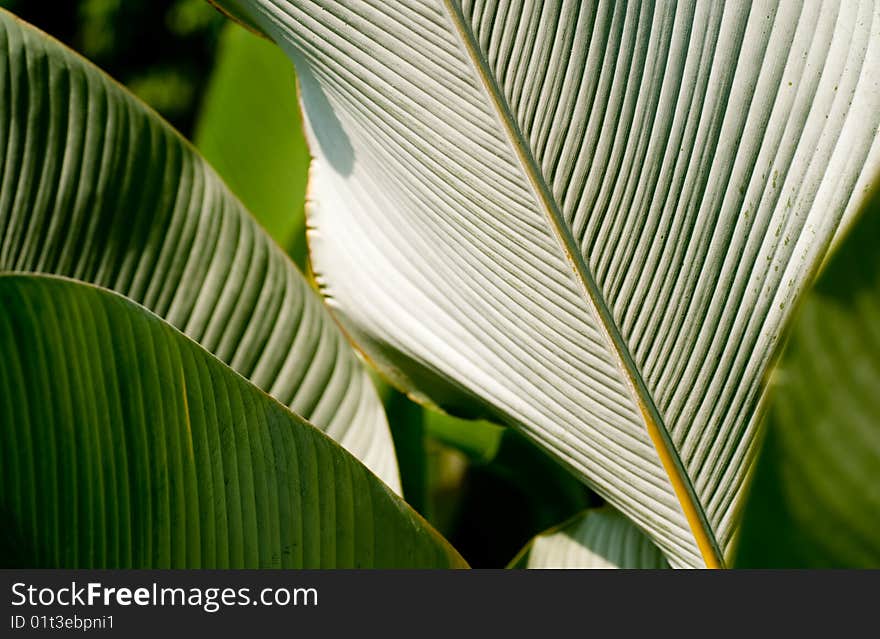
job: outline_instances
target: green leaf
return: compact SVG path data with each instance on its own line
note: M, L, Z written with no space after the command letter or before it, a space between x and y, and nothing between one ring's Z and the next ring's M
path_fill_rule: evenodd
M443 444L461 451L473 462L479 464L489 464L497 456L505 433L505 428L485 421L470 421L456 418L434 410L424 409L425 432Z
M736 563L744 567L797 567L880 568L880 370L880 256L876 247L880 234L880 177L878 173L872 198L833 255L796 315L787 344L768 391L767 431L746 510Z
M808 285L839 229L856 212L863 189L880 166L880 6L872 2L795 3L634 3L429 0L418 2L299 0L225 0L281 45L296 63L311 150L310 243L316 279L348 332L397 385L456 414L483 416L526 432L649 534L675 566L723 566L730 560L747 476L756 456L762 383L797 295Z
M402 493L407 502L420 513L428 518L428 495L426 455L422 407L411 401L404 395L391 388L386 387L380 390L380 395L387 394L383 402L397 453L402 487Z
M305 230L304 207L309 154L301 129L299 106L296 99L294 65L271 43L230 22L221 34L216 61L196 125L195 145L271 237L282 247L288 250L301 269L305 264Z
M625 517L608 506L589 510L558 527L536 536L511 563L512 568L534 568L538 569L563 568L601 569L606 568L635 569L657 569L670 567L661 551L637 528Z
M49 276L0 275L0 470L1 564L34 567L266 568L271 567L449 567L465 565L456 552L422 519L350 454L155 315L118 294L93 286Z
M264 233L196 151L155 114L91 64L8 13L0 11L0 154L0 270L54 273L115 290L155 312L267 392L341 443L396 490L399 482L393 448L385 416L371 382L333 319L285 254Z

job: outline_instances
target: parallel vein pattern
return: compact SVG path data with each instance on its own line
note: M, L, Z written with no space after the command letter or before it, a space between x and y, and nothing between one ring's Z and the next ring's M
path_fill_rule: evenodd
M753 433L752 416L761 376L796 288L800 288L840 222L851 194L860 195L878 162L880 27L877 3L771 3L726 7L718 3L510 3L496 14L483 3L463 3L496 77L501 78L507 99L592 271L659 409L723 546L728 545ZM565 61L565 74L546 72L559 67Z
M49 276L0 275L0 518L0 565L81 568L97 567L132 568L463 567L458 554L406 504L339 445L241 377L189 339L150 312L115 293L89 285Z
M237 0L233 4L285 48L297 64L314 153L310 240L319 280L330 302L369 355L419 394L457 410L487 411L525 431L567 464L652 536L676 567L724 563L736 528L744 480L754 455L755 410L768 361L795 298L868 187L868 177L880 163L880 6L875 2L729 4L715 3L514 2ZM692 512L681 494L694 496Z
M395 489L400 490L396 462L384 413L374 389L334 322L300 274L195 151L153 113L90 64L4 12L0 16L0 111L0 270L55 273L116 290L157 313L284 404L337 439Z
M637 528L626 517L608 507L587 511L573 520L558 528L541 534L535 537L519 559L516 564L531 569L660 569L670 567L660 550Z

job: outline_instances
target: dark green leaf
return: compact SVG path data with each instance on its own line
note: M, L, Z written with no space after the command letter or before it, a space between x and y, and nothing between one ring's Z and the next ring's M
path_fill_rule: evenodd
M432 528L350 454L149 311L108 290L50 276L0 275L0 487L0 566L61 567L448 567L464 565L459 556Z
M745 515L736 562L741 567L880 567L880 360L880 179L874 183L874 194L836 250L797 313L782 359L772 376L768 402L765 445L760 456Z

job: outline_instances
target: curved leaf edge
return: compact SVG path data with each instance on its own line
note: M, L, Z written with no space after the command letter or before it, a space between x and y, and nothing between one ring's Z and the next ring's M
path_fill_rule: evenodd
M315 163L311 162L307 184L305 213L307 234L307 259L313 282L351 345L381 379L413 401L428 409L455 417L473 420L485 419L518 430L515 426L518 422L502 411L488 405L477 395L437 369L428 362L409 359L392 346L359 331L333 303L320 271L315 270L312 239L316 229L314 222L316 208L321 204L313 195ZM823 257L812 262L806 282L792 302L794 309L782 331L780 339L775 341L764 377L756 412L757 421L762 424L765 420L769 393L772 378L786 345L799 309L836 250L842 245L866 207L864 203L880 190L880 181L875 181L860 197L863 201L858 210L823 248ZM751 484L765 434L763 427L758 429L755 449L757 453L752 456L745 480L739 491L747 495ZM732 567L736 552L738 531L723 556L724 568ZM312 150L318 144L308 125L308 120L303 118L304 132L312 161L316 157ZM302 110L302 95L298 72L297 77L298 101ZM748 499L742 499L737 510L740 519ZM571 522L567 521L549 530L553 530ZM228 0L227 4L240 4L235 0ZM423 392L424 388L431 388L430 395ZM592 487L589 481L582 480L585 485Z
M847 240L858 231L861 222L880 201L880 172L878 172L862 195L862 200L857 211L841 229L821 260L814 264L809 284L803 288L799 296L794 300L792 313L782 333L782 338L778 340L769 366L763 382L764 391L758 406L758 414L759 424L757 454L753 457L743 489L745 497L740 503L739 515L740 523L728 554L729 564L735 568L739 551L740 534L742 529L742 517L749 505L756 475L768 436L771 408L779 391L775 380L805 306L821 282L822 276L833 263L836 256L847 250Z
M528 561L536 543L542 538L549 538L570 528L580 529L584 524L590 525L588 520L590 516L609 516L620 522L624 522L632 529L636 530L650 546L656 555L654 559L662 559L665 566L650 565L652 566L641 565L634 567L629 566L625 567L615 566L619 569L628 570L656 570L669 568L665 554L650 539L632 520L611 505L606 503L600 506L588 508L579 512L558 524L538 533L521 549L507 565L506 569L514 569L518 570L529 569ZM598 566L586 567L582 566L554 566L548 568L581 569L594 569ZM601 520L598 525L607 524L608 520ZM584 547L577 539L578 546ZM548 567L537 566L542 570ZM593 526L597 525L594 517Z
M504 428L514 428L510 417L486 405L481 398L452 378L439 371L428 361L405 361L408 370L421 374L429 371L433 374L427 380L415 379L395 360L407 360L406 356L394 348L357 330L332 303L332 299L327 294L328 285L324 283L320 271L315 271L312 238L317 229L314 223L315 210L320 205L312 190L316 155L310 150L318 145L308 125L307 118L303 118L303 131L311 158L307 184L305 209L307 257L311 279L346 338L359 355L383 381L413 401L430 410L461 419L490 421ZM795 323L806 300L829 263L837 252L844 249L846 241L868 209L874 198L880 198L880 173L878 173L861 195L857 213L851 216L826 245L823 257L811 265L806 285L802 287L792 302L793 310L774 345L762 384L763 390L757 406L756 417L761 426L756 434L757 444L745 481L741 489L746 498L740 501L738 511L740 521L748 502L748 496L766 436L765 420L772 398L773 376L783 356ZM725 555L723 568L734 568L739 538L739 526ZM531 540L506 567L515 568L515 563L526 556L535 540ZM563 528L583 515L585 511L540 534L549 534ZM299 78L297 73L297 98L301 111L304 110ZM370 352L377 354L391 353L393 358L370 356ZM430 396L419 390L429 387L434 391ZM462 403L462 398L469 398L469 403ZM581 481L592 489L588 481Z
M450 568L469 568L468 563L444 536L440 533L421 515L369 468L331 437L254 384L187 335L149 309L120 293L93 283L55 274L0 271L0 287L4 281L15 280L58 282L78 288L89 289L114 300L149 322L160 325L212 363L217 365L239 383L253 392L262 400L267 400L274 410L282 412L293 422L304 428L310 429L311 433L326 443L335 454L349 459L359 466L382 490L393 504L418 525L444 552L450 561Z
M212 167L192 141L179 132L167 119L139 96L135 94L117 79L107 73L96 64L52 35L24 20L8 9L0 6L0 17L10 20L16 27L24 32L32 32L63 52L88 70L97 74L112 87L143 112L144 116L154 120L179 144L185 152L203 163L210 172L212 178L222 184L226 197L240 208L248 220L258 228L285 267L295 271L296 275L303 278L308 288L315 292L328 317L343 336L345 344L354 351L354 359L360 359L359 364L366 370L363 357L358 357L360 351L337 317L327 306L325 297L321 295L314 277L311 265L310 255L306 254L307 262L307 271L303 272L284 248L267 231L229 186L223 176ZM277 46L267 35L250 27L211 0L209 2L232 20ZM299 103L299 80L297 76L296 81L297 100ZM399 468L395 459L394 470L399 480ZM12 272L20 272L0 269L0 275ZM76 282L91 283L75 278L66 278ZM306 146L311 143L306 136ZM19 271L23 273L31 273L34 271ZM309 149L310 158L314 156ZM307 218L303 224L309 224ZM377 401L381 403L377 392Z

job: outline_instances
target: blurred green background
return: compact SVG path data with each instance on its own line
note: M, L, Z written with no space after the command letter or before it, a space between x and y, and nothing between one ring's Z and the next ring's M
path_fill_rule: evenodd
M214 54L225 19L203 0L0 0L0 5L53 36L84 55L153 106L187 137L192 134L199 103L206 86L213 63Z
M293 67L275 46L232 24L204 0L0 0L0 4L83 54L157 110L186 137L191 139L263 226L304 271L308 271L305 235L304 206L309 154L301 132ZM602 502L525 438L510 430L482 422L468 422L423 409L376 377L397 447L405 498L443 533L474 567L504 567L533 535L563 521L579 511Z

